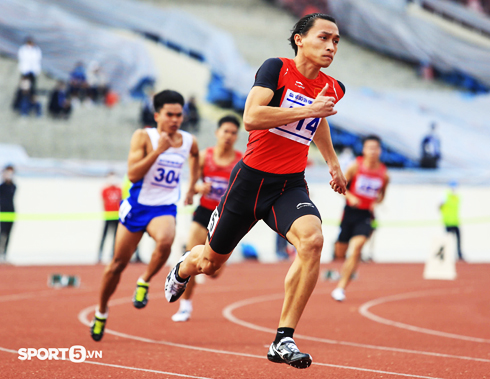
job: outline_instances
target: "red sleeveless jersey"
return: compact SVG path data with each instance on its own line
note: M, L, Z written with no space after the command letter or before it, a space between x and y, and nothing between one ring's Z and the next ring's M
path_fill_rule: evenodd
M203 170L203 181L211 183L211 190L208 194L201 196L200 205L208 209L213 210L217 207L222 196L225 192L228 186L229 178L234 167L242 157L242 153L238 151L235 151L235 158L233 162L226 166L217 165L213 159L214 147L206 148L205 154L205 158Z
M308 118L296 122L265 130L254 130L250 132L246 151L243 160L246 165L258 170L278 174L286 174L302 172L306 168L309 146L320 122L320 118ZM285 58L274 58L266 61L257 72L254 86L269 88L275 92L269 106L289 108L305 106L311 104L327 83L330 85L326 96L334 97L338 101L344 96L345 88L340 82L320 71L316 79L309 79L305 77L297 70L294 60Z
M356 159L358 166L357 171L350 185L349 191L361 200L357 207L359 209L370 210L373 204L378 197L381 190L385 183L386 177L386 166L381 163L377 169L372 170L365 167L363 163L363 157L361 156ZM347 202L347 205L352 205Z

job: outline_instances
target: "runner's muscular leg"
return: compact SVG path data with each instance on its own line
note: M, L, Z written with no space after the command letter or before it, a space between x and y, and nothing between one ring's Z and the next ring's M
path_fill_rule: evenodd
M113 258L109 265L107 266L103 275L100 293L99 304L99 311L104 314L107 310L107 303L117 287L122 272L126 267L140 240L144 232L142 231L131 233L124 225L120 224L117 229L114 254Z
M345 242L336 241L334 247L334 259L345 259L347 251L349 244Z
M192 248L188 256L180 265L178 275L184 279L188 277L203 273L207 275L214 275L230 257L231 253L227 254L218 254L211 248L207 240L205 245L198 245Z
M342 267L341 278L338 283L337 288L341 288L345 289L349 283L353 274L356 269L361 256L362 249L364 245L368 238L363 235L358 235L351 238L348 245L351 245L352 252L347 259Z
M192 248L197 245L201 245L205 243L207 236L207 229L198 222L192 221L190 228L190 233L188 241L186 245L186 252ZM186 290L182 296L182 299L189 300L192 296L194 290L195 284L195 278L193 275L187 284Z
M320 263L320 258L323 245L323 238L321 226L321 221L316 215L304 215L294 221L286 236L289 241L294 245L297 250L297 254L289 270L285 279L285 296L279 324L279 327L284 327L295 328L298 322L318 279Z
M141 277L145 282L149 282L154 275L156 275L166 262L170 254L172 244L175 236L176 224L175 217L167 215L158 217L151 220L146 229L149 235L155 240L156 244L155 249L152 254L151 259L147 267L145 272Z

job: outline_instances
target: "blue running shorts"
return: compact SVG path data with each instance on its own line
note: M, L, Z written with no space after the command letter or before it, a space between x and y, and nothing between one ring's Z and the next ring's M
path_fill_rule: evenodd
M177 211L177 207L175 204L156 206L151 206L143 205L138 203L132 204L126 199L121 202L119 213L119 221L131 232L144 231L152 219L158 217L166 215L176 217Z

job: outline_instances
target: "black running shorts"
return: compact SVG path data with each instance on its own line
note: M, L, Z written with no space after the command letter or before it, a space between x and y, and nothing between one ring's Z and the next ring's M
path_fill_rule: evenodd
M227 254L232 252L244 235L261 219L272 229L284 238L295 220L305 215L314 215L321 219L320 213L309 197L307 185L303 173L287 174L273 174L253 169L240 161L232 171L227 190L221 199L220 203L212 215L208 227L208 237L211 248L219 254Z
M351 238L355 236L362 235L368 237L370 236L373 230L372 224L373 218L373 213L369 210L365 210L352 207L345 205L344 212L340 227L341 229L338 239L339 242L348 243Z
M193 215L193 221L198 223L204 227L206 229L208 225L213 211L200 205L195 209L195 211Z

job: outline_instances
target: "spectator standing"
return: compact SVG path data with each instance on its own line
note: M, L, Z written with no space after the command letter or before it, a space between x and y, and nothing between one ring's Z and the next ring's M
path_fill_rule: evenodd
M460 196L457 191L458 183L455 181L451 181L449 184L449 188L446 192L444 200L440 206L440 210L442 215L444 225L448 233L452 233L456 236L457 248L458 259L464 262L461 246L461 235L459 227L460 223L459 216L460 200Z
M430 126L430 130L429 134L424 137L421 144L421 149L422 155L420 165L423 168L428 168L433 169L438 168L438 163L441 157L441 150L440 139L436 133L437 125L434 121Z
M40 74L41 70L42 53L40 48L34 43L34 39L31 37L27 37L24 44L19 48L18 53L19 70L22 76L28 78L31 83L30 88L31 96L34 96L36 93L36 77Z
M119 223L117 213L114 218L114 213L119 211L120 203L122 199L122 192L121 187L117 185L117 179L114 172L110 172L107 177L107 185L103 188L102 193L105 215L105 220L99 252L98 259L99 264L101 261L104 244L109 229L113 229L113 244L111 258L114 251L115 238L117 229Z
M0 185L0 212L15 212L14 205L14 197L16 189L16 185L13 181L14 169L13 165L7 165L3 171L2 177L3 181ZM8 219L5 221L0 221L0 262L5 261L6 259L7 250L9 239L13 224L13 220Z

